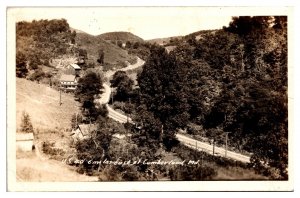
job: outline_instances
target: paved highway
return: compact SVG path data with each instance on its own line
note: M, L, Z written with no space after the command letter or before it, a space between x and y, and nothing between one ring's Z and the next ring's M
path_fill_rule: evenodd
M128 122L132 123L132 119L118 112L113 109L108 105L110 98L110 97L112 90L111 90L109 82L105 83L103 83L103 92L100 97L100 99L97 99L95 100L96 104L100 104L101 105L105 104L108 110L108 117L109 117L121 123L125 123ZM118 70L121 71L126 71L130 70L135 69L144 65L145 61L137 57L137 61L135 64L129 65L126 67ZM105 75L107 79L109 81L111 77L116 71L111 71L113 70L109 71Z
M207 143L201 142L181 134L176 134L177 139L182 143L187 146L191 148L206 152L212 154L213 152L213 146ZM227 158L230 158L239 161L247 163L251 162L250 161L250 157L234 152L230 151L227 151ZM225 149L220 147L215 146L215 154L216 154L220 156L225 157Z

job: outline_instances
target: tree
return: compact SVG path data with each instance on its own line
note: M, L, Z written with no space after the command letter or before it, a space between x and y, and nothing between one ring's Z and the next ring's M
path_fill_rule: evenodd
M120 48L122 48L122 44L123 44L121 40L119 40L118 39L117 44Z
M126 41L126 48L131 48L132 47L132 43L130 41Z
M117 88L117 92L115 96L115 99L121 101L127 101L130 96L131 96L133 89L133 85L134 83L132 79L128 77L125 71L117 71L113 76L112 80L110 81L112 87L116 87Z
M90 137L77 142L75 146L78 160L79 159L84 159L84 163L80 165L80 168L85 172L90 175L91 175L94 170L100 169L100 164L87 163L90 161L97 161L104 160L107 155L108 150L112 138L112 134L110 132L108 128L104 128L98 127L97 130L89 132L91 133Z
M42 80L42 78L44 78L46 74L44 73L46 72L42 71L42 69L38 69L33 72L35 73L33 73L29 76L29 80L40 82L38 81Z
M86 75L79 79L78 84L78 86L75 92L75 97L79 98L80 103L81 101L83 114L89 116L92 120L96 120L98 115L98 113L94 103L95 96L102 93L101 89L103 88L102 85L102 80L100 76L93 72L88 72Z
M252 16L254 17L246 16L241 16L239 17L233 17L231 23L230 21L229 27L223 28L226 30L230 32L235 33L241 36L246 36L253 33L258 32L262 33L270 26L272 19L272 17L266 16Z
M73 30L71 36L71 43L74 44L75 44L76 32L77 31Z
M142 73L138 76L138 80L140 91L141 103L147 107L147 111L152 112L154 116L158 118L162 124L163 140L165 146L169 149L176 143L174 134L175 134L176 129L186 126L189 117L188 112L188 105L186 95L182 85L182 80L184 79L177 63L175 56L172 54L168 55L164 48L156 46L151 49L151 54L148 60L144 65Z
M16 58L16 76L22 78L26 77L28 72L28 68L27 70L25 55L21 52L17 51Z
M233 141L238 142L243 139L243 148L253 153L251 159L251 163L257 171L267 170L263 173L274 179L288 179L288 174L287 170L288 164L288 137L287 82L287 36L286 17L241 17L234 18L232 23L227 30L239 35L241 41L245 46L245 56L244 58L246 69L244 73L238 74L224 83L223 90L218 105L219 112L224 113L226 118L223 123L224 130L233 132L231 137ZM229 78L229 73L223 73L225 78ZM249 27L243 28L248 24Z
M71 120L71 129L75 129L79 124L83 122L83 116L81 114L77 113L75 114L73 114Z
M29 133L33 133L34 129L33 131L33 128L29 114L28 114L24 111L23 110L21 124L21 129L20 127L21 132Z
M88 58L87 54L87 50L85 49L80 49L82 48L78 49L78 53L79 59L78 64L82 64L82 65L86 63L86 59Z
M161 128L162 124L159 119L155 117L153 113L148 111L147 110L146 106L142 105L138 107L137 115L138 115L136 119L135 118L136 126L133 136L134 143L135 141L139 147L145 147L148 149L154 151L151 153L155 153L155 152L159 147L160 143L162 143L162 137Z
M99 64L104 64L104 51L105 50L101 49L99 51L99 59L98 57L97 61Z

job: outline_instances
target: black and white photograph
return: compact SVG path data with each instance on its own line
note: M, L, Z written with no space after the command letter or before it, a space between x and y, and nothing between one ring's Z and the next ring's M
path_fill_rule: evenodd
M293 134L290 128L290 74L289 50L290 7L282 7L269 10L265 8L227 7L12 7L7 9L7 25L11 40L8 44L10 75L8 72L8 118L12 118L8 124L9 159L8 176L10 181L25 192L27 184L69 184L68 188L59 187L51 189L66 190L75 182L96 185L114 185L115 181L130 185L128 190L143 189L143 185L177 184L194 185L193 190L214 191L207 183L212 182L223 183L214 190L243 190L292 190L291 181L293 174L291 163L290 141ZM282 187L273 187L271 182L282 182ZM251 182L259 182L255 187L251 189ZM180 186L173 191L181 190Z

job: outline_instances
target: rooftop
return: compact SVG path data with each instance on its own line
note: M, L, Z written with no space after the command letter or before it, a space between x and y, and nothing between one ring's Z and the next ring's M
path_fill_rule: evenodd
M71 82L75 81L75 75L70 75L64 74L60 77L60 81L71 81Z
M19 141L33 140L34 138L33 133L17 133L16 136L16 140Z
M69 64L75 69L81 69L80 66L79 66L76 64Z
M97 130L97 126L93 124L82 124L80 125L79 126L81 133L82 131L83 136L89 135L91 131L93 131Z

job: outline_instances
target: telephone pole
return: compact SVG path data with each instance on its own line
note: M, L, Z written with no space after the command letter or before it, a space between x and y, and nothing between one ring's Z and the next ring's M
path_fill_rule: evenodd
M59 104L61 107L62 102L61 104L61 86L59 89L60 95Z
M215 153L215 139L213 139L213 157Z
M228 134L231 132L225 132L225 159L227 157L228 143Z
M112 103L113 105L113 89L110 84L111 95Z

